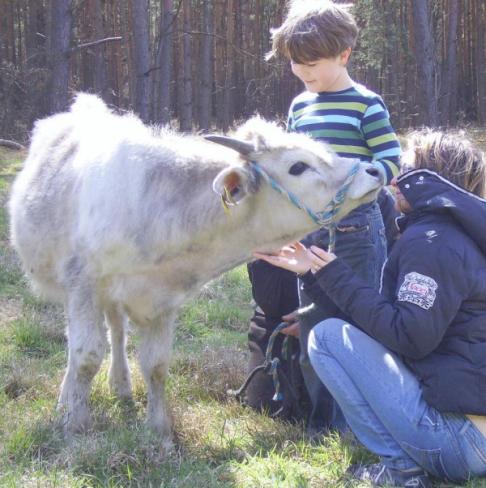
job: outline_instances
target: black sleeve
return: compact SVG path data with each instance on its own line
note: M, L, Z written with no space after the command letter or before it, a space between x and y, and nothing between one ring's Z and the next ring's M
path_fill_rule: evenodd
M468 287L462 260L451 248L430 249L425 242L417 242L402 249L399 261L399 270L395 293L395 300L391 302L360 278L341 259L336 259L318 272L315 277L321 287L346 315L350 317L354 323L371 336L390 349L406 357L417 359L423 358L437 347L441 341L446 330L456 315L467 293Z
M302 283L303 289L307 295L312 301L314 303L323 309L330 317L334 317L342 315L340 312L338 307L323 290L315 278L311 271L307 271L309 272L299 277Z
M297 309L299 304L296 274L294 273L272 265L261 260L257 260L248 264L248 272L252 288L252 295L256 303L263 311L268 318L273 319L280 320L281 316L289 313Z

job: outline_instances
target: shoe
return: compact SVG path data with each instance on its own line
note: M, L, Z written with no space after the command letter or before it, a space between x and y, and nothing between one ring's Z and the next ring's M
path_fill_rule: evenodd
M427 473L420 468L403 471L390 468L381 463L367 465L353 465L346 471L354 478L363 481L367 481L371 482L373 486L385 486L411 488L431 488L432 484Z

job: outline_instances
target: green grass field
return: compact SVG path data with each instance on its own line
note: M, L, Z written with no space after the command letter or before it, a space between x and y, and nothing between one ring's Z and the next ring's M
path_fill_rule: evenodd
M0 149L0 487L172 487L176 488L271 487L320 487L361 486L346 479L344 472L351 462L373 459L365 450L346 443L336 436L313 445L305 439L302 426L287 424L253 412L226 398L226 390L240 385L246 373L246 328L251 314L249 285L244 267L237 268L205 287L197 298L185 306L179 316L175 348L168 384L168 398L174 425L174 450L168 454L164 452L158 439L144 428L145 389L135 357L136 333L131 334L129 352L133 375L134 405L119 403L110 395L107 385L107 361L94 381L91 400L95 423L92 430L68 443L59 432L55 408L58 391L66 363L66 347L63 312L60 308L39 301L31 293L8 242L6 202L11 181L21 165L22 154ZM468 487L486 487L485 482L471 482Z

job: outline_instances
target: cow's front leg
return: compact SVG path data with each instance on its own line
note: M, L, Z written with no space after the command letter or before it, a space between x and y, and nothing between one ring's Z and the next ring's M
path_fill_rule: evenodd
M105 318L110 330L111 360L109 375L109 383L111 392L121 399L131 399L131 387L130 374L126 352L126 341L127 319L125 315L116 304L112 304L105 310Z
M81 286L70 292L66 307L68 322L67 332L68 340L68 367L65 374L58 403L58 410L64 414L64 427L68 434L85 430L90 427L91 421L88 403L91 384L93 378L99 369L105 353L107 340L103 320L103 315L95 300L93 290L88 287Z
M148 402L147 405L147 422L149 427L168 439L170 439L171 429L171 423L165 403L165 383L171 356L173 329L173 322L174 318L172 313L170 317L166 317L141 327L141 341L139 351L139 358L142 371L147 387Z

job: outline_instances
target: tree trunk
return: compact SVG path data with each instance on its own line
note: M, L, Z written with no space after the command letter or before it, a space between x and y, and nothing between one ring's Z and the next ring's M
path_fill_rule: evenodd
M209 131L212 112L212 80L213 46L213 39L212 34L213 32L211 0L204 0L203 7L202 29L204 34L201 43L200 68L200 74L199 113L199 128L204 131Z
M415 49L416 57L419 61L417 67L419 78L419 89L422 93L424 112L423 122L428 125L438 126L438 117L437 98L435 82L436 70L435 47L431 28L431 24L428 1L420 0L412 0L413 27L415 38Z
M44 48L44 38L41 36L45 35L44 6L42 1L38 1L34 2L29 2L27 6L27 21L26 26L27 30L26 35L26 63L28 68L38 67L42 66L45 61L45 57L41 55Z
M449 0L447 31L446 52L444 57L445 61L441 83L441 92L440 96L441 108L441 124L446 125L450 123L454 124L456 122L457 100L457 32L459 8L459 0Z
M70 48L72 25L71 0L51 0L51 25L50 48L52 67L49 108L52 113L61 111L67 108L69 101L70 59Z
M157 62L157 76L156 91L158 96L155 96L157 106L155 108L156 120L163 124L169 124L171 116L171 88L173 56L174 9L173 0L162 0L161 5L160 37L158 49Z
M233 101L234 79L234 57L235 55L233 47L229 44L233 42L234 32L234 17L233 0L226 0L226 49L225 72L223 106L223 130L227 131L233 119Z
M180 120L180 130L190 132L192 128L192 48L191 43L192 37L190 33L191 29L191 4L190 0L183 0L183 35L182 39L183 45L183 80L181 105Z
M486 21L486 8L483 2L477 2L477 9L476 21L477 29L476 27L477 37L477 57L476 63L477 75L477 86L478 108L478 122L482 124L486 124L486 78L485 55L485 28L484 24Z
M107 88L106 84L107 76L106 69L105 52L106 46L102 44L93 48L94 61L93 72L93 84L95 92L101 95L106 101L107 97ZM91 10L93 24L93 30L95 34L95 40L102 39L105 32L103 24L103 6L101 0L92 0Z
M135 90L134 107L135 111L143 121L147 122L149 120L150 86L150 76L149 72L150 68L149 35L148 16L148 0L132 0L131 10L132 14L134 57L133 61L135 72Z

